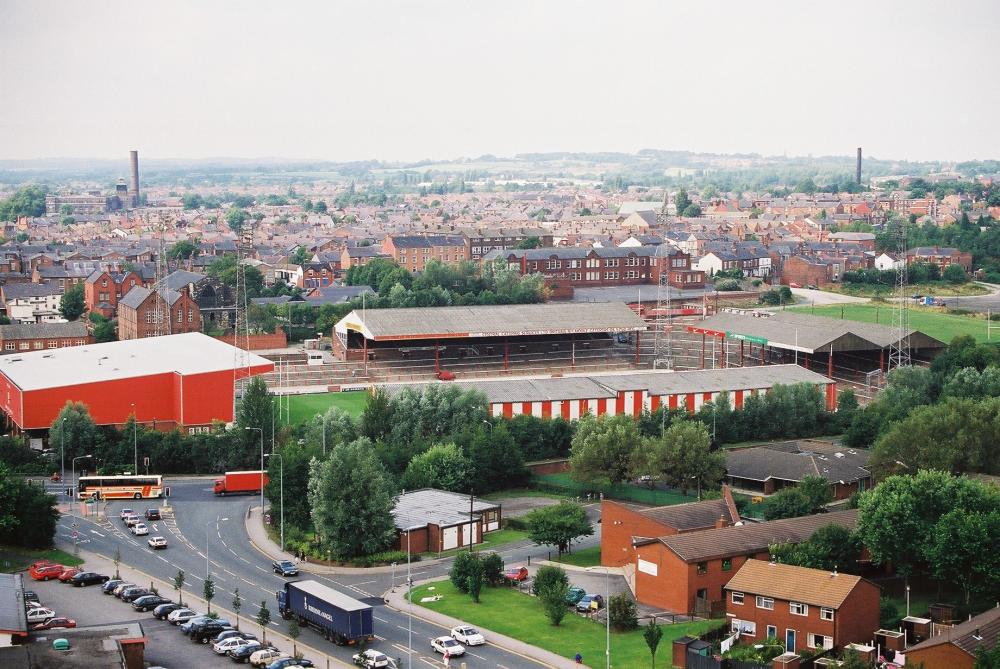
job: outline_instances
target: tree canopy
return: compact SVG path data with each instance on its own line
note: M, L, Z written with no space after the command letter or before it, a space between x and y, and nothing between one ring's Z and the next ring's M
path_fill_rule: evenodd
M530 539L537 544L553 546L557 548L560 555L568 549L573 541L584 536L589 536L593 534L593 528L586 514L585 510L581 505L567 501L563 501L556 505L541 507L532 511L525 517Z
M86 306L84 296L84 287L83 283L77 283L66 289L61 298L59 310L63 317L70 321L76 321L84 313Z

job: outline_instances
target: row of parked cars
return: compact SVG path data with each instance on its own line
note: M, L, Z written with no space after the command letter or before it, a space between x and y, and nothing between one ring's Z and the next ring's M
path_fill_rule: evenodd
M291 657L269 644L262 644L254 634L237 630L224 618L203 614L172 601L135 584L116 579L107 581L103 586L104 593L118 598L131 604L136 611L151 612L155 618L169 622L177 627L195 643L210 644L217 655L225 655L238 663L247 663L255 667L265 667L269 669L283 669L287 667L314 667L313 663L307 659Z
M567 605L575 607L578 612L585 613L595 612L605 606L604 598L598 594L589 594L582 588L574 586L569 588L565 598ZM507 568L504 572L504 577L511 585L518 585L529 579L529 572L525 566Z

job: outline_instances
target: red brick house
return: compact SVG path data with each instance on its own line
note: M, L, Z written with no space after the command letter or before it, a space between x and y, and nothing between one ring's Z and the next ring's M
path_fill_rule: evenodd
M906 251L906 259L908 264L917 263L924 263L937 265L942 271L951 264L959 264L968 274L972 269L972 254L949 247L917 247Z
M332 285L335 272L328 263L306 263L301 266L301 272L298 283L298 287L306 289L319 288Z
M732 577L748 559L768 559L770 545L805 542L819 527L834 524L853 530L857 520L857 509L767 522L742 524L718 529L709 529L652 538L637 536L633 538L635 552L634 595L639 602L668 611L707 617L711 614L720 615L724 609L724 588Z
M94 338L88 331L86 324L81 321L64 323L35 323L0 325L0 354L7 355L30 351L78 346L94 343Z
M161 291L154 291L138 286L128 292L119 302L118 317L118 340L124 340L156 336L158 317L166 319L162 334L177 334L191 332L200 332L202 326L201 313L197 303L186 290L176 291L165 289Z
M84 285L84 295L87 311L95 311L108 318L112 318L116 316L118 303L131 289L137 286L148 287L140 275L133 271L123 272L113 272L102 270L95 270L86 279Z
M483 542L483 533L501 529L501 506L493 502L477 498L470 500L470 496L436 489L426 488L412 491L405 491L397 497L393 512L397 533L395 549L412 553L439 552Z
M428 262L435 259L447 264L453 264L468 259L468 251L465 237L456 235L389 235L383 240L382 251L400 265L411 272L421 272Z
M831 264L815 256L793 255L784 261L782 271L781 282L784 286L794 284L801 287L812 285L823 286L833 282L834 277L833 268Z
M996 648L1000 634L1000 606L996 606L966 621L945 629L939 634L906 649L907 666L924 666L928 668L945 667L949 669L973 669L975 662L975 655L978 649L991 650Z
M352 267L365 265L372 260L378 258L389 258L390 256L383 252L380 247L374 246L359 247L345 246L342 251L340 264L341 270L345 272Z
M740 634L740 643L753 644L769 637L782 640L787 652L822 649L841 648L848 644L868 641L879 627L879 612L880 588L866 579L852 575L751 559L746 561L725 586L725 608L732 632Z
M722 499L648 508L632 506L604 499L601 505L601 564L607 566L618 567L635 564L634 537L659 537L706 529L732 526L741 520L728 486L724 486Z

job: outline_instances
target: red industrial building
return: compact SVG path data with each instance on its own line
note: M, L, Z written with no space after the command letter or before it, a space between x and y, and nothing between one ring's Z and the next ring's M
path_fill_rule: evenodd
M67 402L81 402L87 405L92 418L98 425L123 425L134 412L139 422L161 429L182 428L192 433L208 428L215 421L229 422L233 420L233 393L235 379L273 371L273 362L200 333L186 333L175 335L46 350L0 357L0 405L10 425L20 431L48 429Z

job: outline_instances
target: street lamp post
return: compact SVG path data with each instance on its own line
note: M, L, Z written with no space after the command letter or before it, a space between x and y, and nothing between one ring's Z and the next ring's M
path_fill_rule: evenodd
M77 460L86 459L91 459L93 455L83 455L72 458L72 480L71 493L73 497L71 504L72 513L74 517L73 526L74 550L74 554L78 555L78 523L76 519L76 487L75 464Z
M64 486L65 483L65 425L66 419L62 417L61 422L61 463L60 480Z
M264 442L263 429L258 427L245 427L245 430L249 431L254 430L258 431L260 435L260 453L261 473L260 477L261 509L262 517L263 519L264 507L264 448L263 446Z
M407 648L408 656L408 669L412 669L412 584L410 554L410 535L411 529L406 529L407 541L407 595L408 605L407 609L408 621L408 644Z
M611 669L610 642L610 586L609 577L610 573L607 566L593 566L585 568L588 571L603 569L605 573L606 592L605 599L606 617L607 621L606 628L606 668Z
M281 550L284 551L284 535L283 512L283 459L282 454L273 452L264 456L267 457L277 456L279 459L280 472L279 476L280 502L280 536Z

